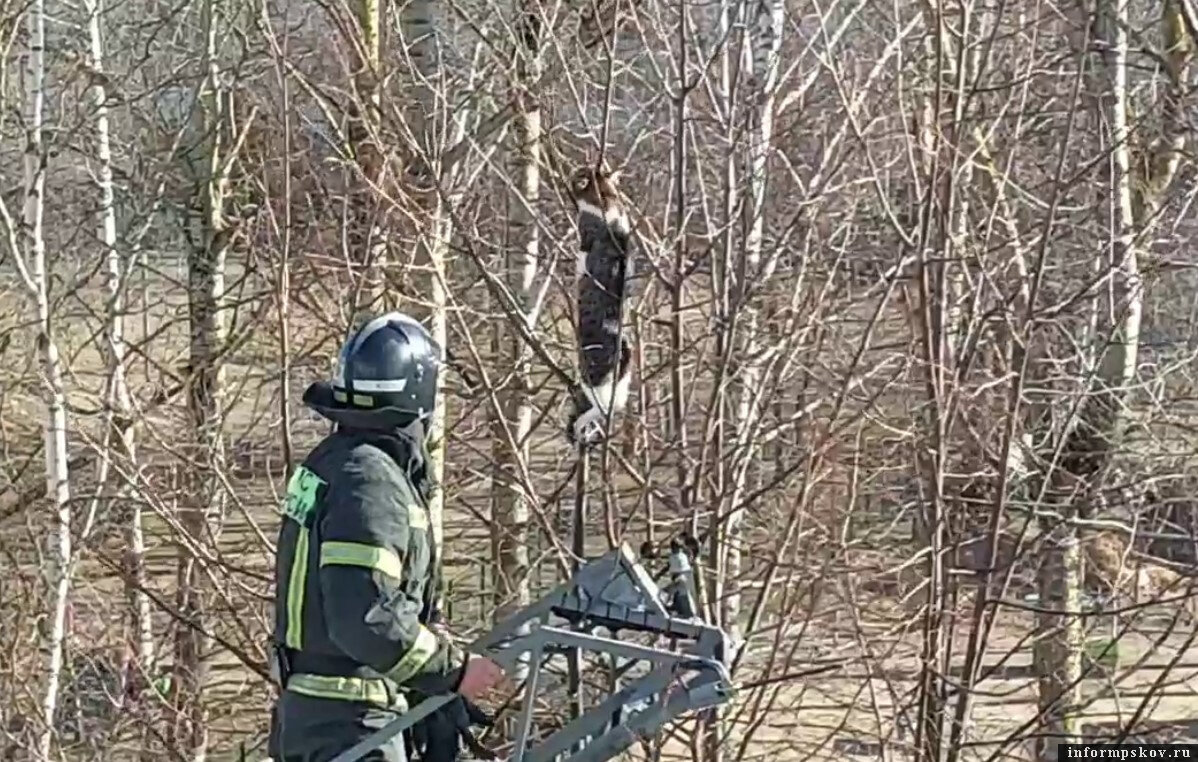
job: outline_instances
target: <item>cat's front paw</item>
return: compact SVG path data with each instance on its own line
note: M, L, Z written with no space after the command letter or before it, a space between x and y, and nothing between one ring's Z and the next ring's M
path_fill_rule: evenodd
M589 449L599 444L605 439L604 424L603 416L598 408L592 407L575 417L567 429L568 437L572 445Z

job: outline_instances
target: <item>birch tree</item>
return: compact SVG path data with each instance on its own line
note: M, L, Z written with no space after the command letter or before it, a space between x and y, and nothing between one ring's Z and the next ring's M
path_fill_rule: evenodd
M379 0L358 0L355 10L359 34L356 59L357 69L354 80L356 93L349 136L360 177L354 184L353 214L354 223L348 235L352 257L360 257L363 265L361 276L367 280L361 292L365 297L366 304L354 305L355 313L385 311L388 302L386 281L387 245L386 223L385 204L379 196L385 174L385 166L380 141L382 97L381 78L382 55L381 16Z
M519 333L503 325L505 335L500 342L500 368L510 369L497 411L493 413L493 440L497 476L493 490L494 555L496 560L496 622L530 603L528 532L530 511L520 474L529 457L529 438L533 424L531 357ZM536 95L541 69L541 22L536 0L515 0L515 101L517 105L510 161L516 183L510 197L506 255L507 286L526 320L534 311L533 281L536 275L540 238L536 215L540 191L541 115Z
M46 13L44 0L32 0L25 15L29 44L25 60L25 135L23 184L23 212L19 226L0 199L0 212L8 248L21 279L35 303L37 318L33 324L34 344L39 357L40 382L46 406L43 429L47 503L53 516L42 561L48 610L37 632L45 663L39 734L35 751L37 759L46 762L51 759L66 640L72 556L71 512L67 446L67 416L63 373L50 306L49 277L44 230L44 191L48 156L44 143L44 112L46 81L45 48Z
M718 381L714 401L717 485L730 507L738 505L758 472L756 461L766 359L761 334L761 295L766 291L776 264L776 256L763 256L766 224L769 163L774 146L775 108L781 73L779 56L786 10L783 0L765 0L753 3L722 2L718 13L719 39L725 39L720 58L720 95L729 144L736 145L737 117L743 114L748 143L744 154L743 184L738 184L738 151L731 151L724 164L722 256L714 269L720 317L716 352L732 374L731 417L722 381ZM714 562L709 599L715 620L741 645L742 593L745 508L730 509L711 533ZM703 736L704 760L715 762L723 758L724 729L719 710L710 714ZM736 220L732 217L739 206L743 233L738 254L734 253ZM743 75L746 85L743 108L739 108L734 72ZM736 423L727 426L729 416Z
M780 50L785 18L784 0L768 0L746 5L751 15L745 26L746 42L742 47L747 59L744 63L749 76L747 117L749 140L745 180L748 198L743 207L745 216L743 249L735 275L736 333L743 337L740 347L735 415L739 422L737 447L739 464L732 486L731 504L738 504L754 468L757 449L755 444L762 392L765 355L762 351L760 316L757 296L769 281L776 263L776 256L763 258L769 165L774 141L774 114L780 75ZM741 603L738 581L742 575L742 528L745 510L736 510L729 514L721 547L724 591L721 600L720 623L738 638Z
M427 270L427 289L431 335L443 347L448 347L448 313L447 254L455 229L444 196L437 190L439 184L450 186L450 199L456 195L452 189L459 166L443 164L442 159L448 136L437 132L438 124L463 125L464 114L457 114L448 120L443 119L448 108L441 36L437 26L436 5L430 0L411 0L401 10L401 31L410 61L414 95L407 121L411 128L412 150L409 155L406 176L415 186L411 189L419 207L416 226L416 262ZM444 393L444 379L439 376L436 407L428 434L432 476L437 484L443 483L446 446L447 399ZM438 488L429 499L430 527L437 547L444 548L444 492Z
M1084 573L1078 522L1081 504L1092 498L1096 482L1120 442L1128 424L1126 403L1136 383L1140 332L1144 305L1140 260L1144 241L1150 240L1155 218L1175 178L1185 146L1184 107L1195 49L1194 5L1188 0L1166 0L1160 18L1164 97L1156 105L1160 136L1139 153L1129 117L1129 17L1127 4L1121 0L1102 0L1097 7L1095 22L1105 81L1099 103L1110 126L1108 171L1111 231L1106 270L1112 286L1110 339L1101 350L1096 375L1061 445L1059 465L1047 475L1042 491L1059 516L1043 522L1047 540L1040 580L1041 609L1035 658L1039 683L1039 707L1044 726L1036 747L1039 760L1056 760L1058 745L1077 740L1080 730L1083 631L1079 611Z
M222 401L225 383L222 354L227 340L224 310L226 260L235 231L225 217L230 180L254 113L241 124L236 124L232 91L222 70L219 43L223 13L218 0L203 0L200 25L204 36L203 69L190 151L199 213L193 220L188 263L188 309L190 373L188 381L188 409L191 417L193 473L180 525L190 542L182 544L178 567L177 609L185 624L178 629L175 645L175 708L177 715L174 739L180 753L197 762L207 759L208 732L203 695L210 658L210 624L205 601L205 572L191 542L200 547L215 539L215 522L223 515L226 501L221 477L225 466Z
M110 479L114 459L126 465L135 463L135 443L132 405L125 372L125 320L127 279L133 262L127 262L118 248L116 213L114 198L108 95L103 74L105 61L99 0L85 0L91 79L90 94L93 122L96 184L99 197L98 222L99 246L106 263L107 308L106 351L105 426L97 481L103 487ZM137 680L136 672L150 673L153 668L154 650L150 601L145 593L146 579L144 566L145 548L141 501L129 500L125 535L125 583L130 625L128 640L123 645L122 681L126 684Z
M405 226L414 232L416 265L428 274L420 282L421 302L428 305L430 333L443 347L447 345L448 330L445 256L454 228L436 183L449 177L452 167L441 166L440 156L446 136L435 131L445 110L440 48L435 5L429 0L412 0L399 8L399 44L384 57L383 23L385 4L375 0L353 0L349 3L357 33L347 41L354 50L354 101L350 107L349 147L356 163L356 177L351 198L351 227L345 238L366 282L362 298L352 305L355 320L395 307L397 300L391 292L392 279L387 270L388 250L399 237L392 235L391 227ZM427 433L432 476L438 484L443 480L445 404L444 381L439 378L436 408ZM406 98L387 99L385 61L406 59L410 66ZM437 489L429 498L430 526L438 547L443 547L443 494ZM397 197L413 198L418 211L394 209ZM397 149L384 154L381 142L384 134L402 140L387 147ZM400 194L393 180L402 176L406 182ZM337 13L331 13L334 23L340 26ZM461 127L460 117L451 122Z

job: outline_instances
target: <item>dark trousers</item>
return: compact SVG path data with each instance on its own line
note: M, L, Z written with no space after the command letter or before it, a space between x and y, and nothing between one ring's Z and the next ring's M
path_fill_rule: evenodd
M284 691L276 707L273 717L270 747L271 758L276 762L326 762L399 717L398 713L373 706L346 701L315 698ZM363 762L408 762L402 733L360 759Z

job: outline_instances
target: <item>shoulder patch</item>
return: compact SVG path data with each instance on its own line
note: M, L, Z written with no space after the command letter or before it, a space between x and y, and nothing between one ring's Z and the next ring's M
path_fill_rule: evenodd
M283 506L283 513L290 518L303 525L307 524L318 502L320 488L327 483L306 467L301 464L293 473L288 485Z

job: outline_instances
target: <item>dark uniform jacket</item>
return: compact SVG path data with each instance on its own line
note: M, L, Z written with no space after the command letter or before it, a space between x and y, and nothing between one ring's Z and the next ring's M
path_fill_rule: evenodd
M429 628L436 588L436 554L423 495L405 468L412 460L407 443L399 437L375 432L338 431L321 442L295 472L288 486L277 550L276 644L283 656L281 668L285 689L319 698L359 699L366 703L381 703L395 696L379 696L380 684L390 691L431 695L457 690L465 655L446 636Z

